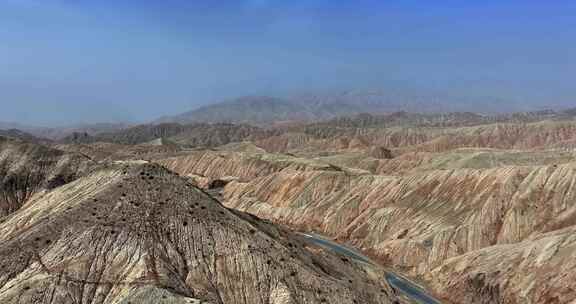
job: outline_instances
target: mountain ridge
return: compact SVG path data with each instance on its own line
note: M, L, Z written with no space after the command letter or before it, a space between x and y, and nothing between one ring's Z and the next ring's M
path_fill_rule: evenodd
M330 119L341 116L346 116L364 113L382 114L402 111L424 113L457 112L474 112L492 115L506 113L532 111L538 111L538 107L520 105L495 98L474 98L456 97L448 95L435 95L431 93L411 94L413 93L381 90L373 91L346 91L341 93L325 94L311 94L289 97L253 96L244 96L198 107L196 109L172 116L167 116L157 119L152 123L176 122L180 123L207 122L249 123L258 125L292 121L303 122Z

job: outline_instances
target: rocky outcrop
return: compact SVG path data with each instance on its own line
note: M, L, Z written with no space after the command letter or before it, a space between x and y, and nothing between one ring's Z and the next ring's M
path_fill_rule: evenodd
M391 159L393 158L392 151L383 147L379 146L375 146L369 148L367 155L373 158L378 159Z
M89 303L222 303L401 303L387 284L365 271L361 265L307 244L288 231L249 215L228 209L183 179L156 165L138 165L126 163L106 166L84 177L45 193L36 195L19 210L0 222L0 303L56 304Z
M571 303L576 299L576 292L573 287L576 277L574 270L576 269L576 227L572 227L544 234L537 234L520 243L493 246L456 257L447 261L432 271L427 277L433 288L445 298L449 298L458 303L525 303L529 304L546 303L556 304Z
M88 158L79 154L68 153L41 145L10 138L0 137L0 217L7 215L16 211L35 194L41 191L52 189L74 180L85 173L94 163Z

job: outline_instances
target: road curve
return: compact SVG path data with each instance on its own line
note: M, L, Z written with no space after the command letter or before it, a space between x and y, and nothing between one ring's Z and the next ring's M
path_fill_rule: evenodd
M441 303L416 284L408 279L390 271L385 271L385 278L389 284L408 298L418 304L441 304ZM361 262L373 265L376 265L370 259L359 252L350 248L339 244L315 234L302 233L301 235L314 244L327 248Z

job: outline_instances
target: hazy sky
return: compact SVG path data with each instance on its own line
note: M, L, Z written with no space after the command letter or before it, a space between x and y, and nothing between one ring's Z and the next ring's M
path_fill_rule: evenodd
M198 105L229 97L248 94L280 94L330 88L373 88L398 84L422 88L433 88L470 96L491 96L534 103L576 105L576 1L512 1L500 0L472 1L258 0L234 1L196 0L0 0L0 121L17 121L30 124L60 124L81 122L131 120L139 121L188 110Z

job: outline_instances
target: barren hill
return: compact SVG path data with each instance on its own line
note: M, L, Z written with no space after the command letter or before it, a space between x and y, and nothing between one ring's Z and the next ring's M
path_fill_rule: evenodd
M74 153L69 153L37 144L0 136L0 216L6 215L16 211L35 194L41 191L52 189L75 179L89 170L95 164L87 157Z
M362 113L390 113L404 111L424 113L464 112L499 113L508 113L522 111L523 107L510 102L487 97L481 98L471 98L452 96L430 92L419 92L392 90L358 90L319 94L304 94L292 97L246 96L211 104L177 115L160 118L156 123L198 123L202 122L215 123L223 122L240 123L245 123L257 125L290 122L303 122L330 119L337 117ZM482 107L477 106L482 103Z
M219 123L223 122L232 123L240 123L261 124L285 121L304 121L317 118L314 113L312 113L302 106L279 98L264 96L246 96L235 99L201 107L195 110L183 113L179 115L159 119L158 122L197 123L203 122L208 123Z
M44 138L40 138L29 133L22 131L18 129L7 129L5 130L0 130L0 136L13 138L37 143L48 143L51 141L49 140Z
M0 236L0 259L6 256L9 276L0 277L0 300L9 303L29 297L36 303L67 303L83 299L98 303L154 303L164 298L174 303L196 301L218 303L384 303L400 301L379 270L356 263L312 245L287 229L319 234L354 247L376 261L422 283L446 303L548 303L561 304L576 301L575 242L576 125L569 111L559 113L546 111L499 116L488 116L469 113L432 114L396 113L381 115L362 115L306 124L293 124L269 129L228 123L179 125L175 124L145 125L89 138L86 143L73 142L43 146L7 137L0 144L5 211ZM20 249L25 266L14 262ZM49 290L56 300L39 299ZM223 206L205 193L222 199Z
M246 125L238 125L226 123L208 124L204 123L188 124L185 125L176 123L165 123L161 124L147 124L136 126L118 131L101 134L94 136L75 134L63 140L62 143L85 143L104 142L130 145L147 143L159 139L167 140L184 147L212 147L245 140L254 140L269 136L274 133L257 127Z
M349 153L311 159L258 152L207 151L161 160L162 164L185 175L199 175L212 179L225 178L224 201L226 206L251 213L303 231L314 231L352 244L392 268L425 279L443 299L457 303L568 303L576 299L571 287L571 277L576 265L570 262L574 255L572 232L574 228L573 186L576 179L573 154L566 152L463 149L440 153L420 152L379 160L380 167L369 168L385 171L384 175L374 175L357 167L364 156L353 156ZM348 156L347 167L334 166L336 160L343 162ZM559 274L557 280L547 280L549 273ZM531 285L527 277L537 282Z
M561 276L571 276L576 266L571 263L563 264L567 256L573 256L571 232L574 227L573 185L576 178L574 163L541 167L506 167L480 170L468 169L443 170L401 177L364 175L352 176L343 172L300 171L286 170L255 179L248 183L232 182L225 187L225 199L228 206L306 230L314 230L355 244L383 262L413 274L426 276L445 292L445 297L460 302L467 298L483 298L488 289L493 294L488 299L497 303L545 303L544 299L558 298L559 303L568 303L576 299L576 295L570 287L573 279L547 282L546 272ZM433 276L439 270L447 278L453 270L473 284L473 276L478 273L490 273L478 287L461 285L467 281L450 280L444 281ZM538 283L528 286L518 280L535 269L548 269L532 278ZM535 266L524 265L513 268L522 254L530 256ZM445 284L453 284L461 294L459 301ZM484 264L501 265L488 270ZM557 236L546 236L555 230ZM491 277L499 278L494 282L490 281ZM550 282L554 286L542 287ZM510 264L498 264L508 260ZM464 271L459 267L467 267L468 271Z
M156 165L120 163L107 166L77 180L35 197L18 211L3 219L0 225L0 303L9 303L212 303L400 303L389 286L373 277L359 265L317 248L312 248L290 232L252 216L223 207L220 203L174 174Z

